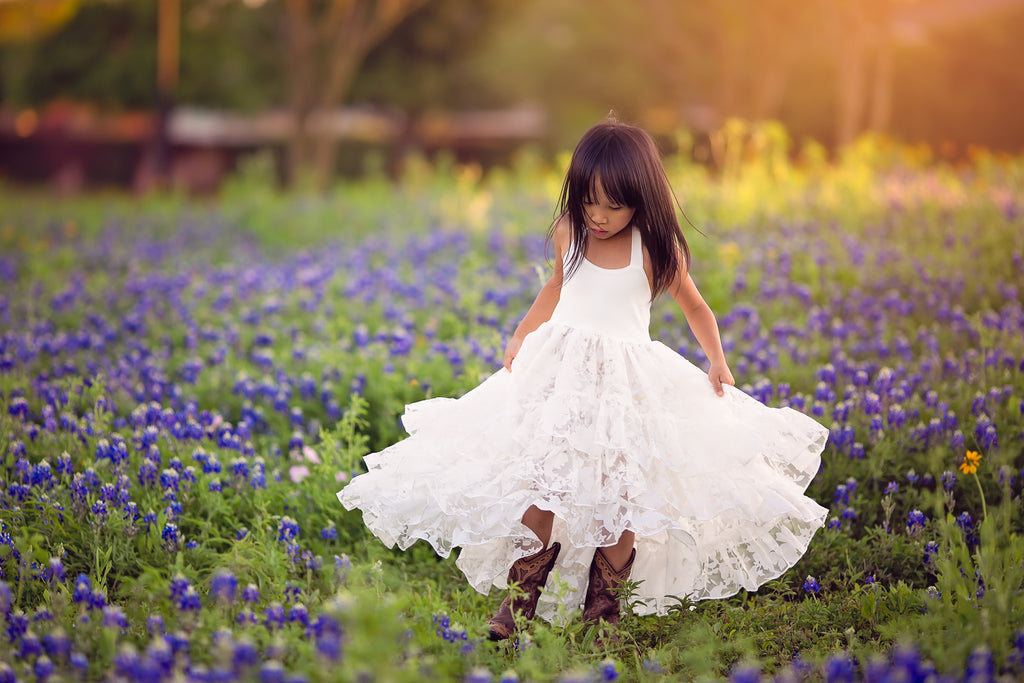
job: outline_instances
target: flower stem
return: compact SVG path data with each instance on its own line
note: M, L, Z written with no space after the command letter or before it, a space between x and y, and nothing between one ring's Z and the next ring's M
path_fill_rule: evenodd
M984 492L981 484L976 472L974 472L973 476L978 487L981 500L982 510L982 520L987 519L987 513L986 502Z

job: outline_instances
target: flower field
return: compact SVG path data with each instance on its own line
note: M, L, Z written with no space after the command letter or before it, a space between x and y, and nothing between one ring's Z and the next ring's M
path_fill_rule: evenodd
M625 617L619 645L600 650L578 619L558 627L536 621L515 644L489 644L484 625L501 598L474 593L454 565L421 543L404 553L384 548L334 494L361 469L361 456L403 438L398 416L409 401L462 394L499 367L504 345L551 267L543 243L562 170L524 156L511 170L489 173L445 162L412 164L399 183L377 178L341 185L326 196L277 194L254 162L211 205L169 196L134 201L109 195L61 201L0 190L0 681L565 681L634 680L834 681L1019 680L1024 671L1024 160L979 153L961 167L930 163L926 151L865 139L831 166L809 145L792 161L780 151L778 132L769 130L742 149L737 141L717 174L674 157L666 165L689 218L694 278L718 317L731 367L743 389L764 403L807 411L832 430L821 471L807 492L832 512L797 567L753 594L680 606L669 617ZM706 359L667 296L654 304L652 334L699 365Z

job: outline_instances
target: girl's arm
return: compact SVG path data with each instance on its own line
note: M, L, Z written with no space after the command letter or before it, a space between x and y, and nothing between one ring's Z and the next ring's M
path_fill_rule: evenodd
M506 347L503 364L506 369L511 370L511 366L525 337L550 318L559 300L563 274L563 258L568 245L569 236L567 219L562 217L556 225L553 237L555 252L554 272L541 289L527 313L516 329Z
M735 385L735 381L728 366L722 346L716 318L710 308L701 295L687 272L681 269L679 275L669 289L670 294L680 307L690 327L710 362L709 379L716 393L721 397L724 393L722 384ZM686 265L680 253L680 264Z

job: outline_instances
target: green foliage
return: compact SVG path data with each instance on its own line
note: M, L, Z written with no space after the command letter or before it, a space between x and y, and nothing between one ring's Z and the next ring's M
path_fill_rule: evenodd
M19 615L48 609L53 619L32 629L63 629L91 659L88 679L102 678L119 655L149 647L148 617L157 616L192 643L192 661L213 668L227 662L226 632L309 680L359 680L372 671L381 680L463 679L471 671L515 672L520 680L547 681L611 666L626 680L720 679L748 666L770 674L785 672L797 656L816 665L841 652L862 663L911 643L943 673L960 673L969 654L983 646L1002 662L1024 624L1024 549L1019 487L1009 483L1024 464L1021 373L1017 366L977 364L969 380L949 379L938 366L921 374L967 425L975 395L1009 387L1008 398L987 408L1004 441L985 455L975 476L956 470L964 455L944 443L923 448L902 428L872 432L864 414L846 420L863 441L863 458L830 444L808 494L831 508L838 525L820 531L797 566L755 592L695 604L684 600L665 617L624 616L620 643L602 651L576 613L562 626L531 622L519 646L487 643L485 623L501 598L469 589L452 557L439 558L422 542L404 552L384 547L334 495L360 469L362 456L403 438L397 417L408 402L466 392L494 367L481 356L500 347L551 267L539 249L562 171L526 155L513 167L487 175L474 166L416 160L398 182L375 178L334 188L327 196L279 193L260 158L233 181L218 204L197 205L172 195L133 200L108 195L65 202L4 191L0 252L19 257L4 285L3 313L20 325L77 331L96 307L116 321L132 315L135 302L108 295L151 277L162 283L198 271L183 289L198 332L234 327L232 340L195 337L171 307L140 314L147 327L109 351L130 360L133 344L159 349L168 377L198 407L236 425L247 411L261 411L267 427L251 435L249 466L265 468L265 489L229 472L237 453L207 437L195 444L160 434L153 444L164 460L192 467L195 482L181 482L180 540L170 543L161 534L168 516L161 486L141 484L141 429L126 421L152 407L97 375L49 378L68 398L54 416L79 428L40 429L33 439L10 408L23 393L30 415L42 416L47 399L31 389L33 378L88 357L84 350L59 352L0 374L0 476L8 486L20 475L15 441L34 465L68 455L75 469L112 484L126 477L141 514L154 513L151 524L132 524L117 510L103 518L90 511L98 496L72 502L72 476L58 473L54 489L33 486L25 500L0 509L10 545L0 543L0 565ZM916 309L878 336L888 344L903 334L913 354L923 354L930 333L955 360L998 348L1019 363L1024 349L1014 331L983 324L991 312L1014 306L1005 289L1016 273L1012 254L1024 252L1015 197L1024 195L1024 160L981 159L970 171L924 163L921 152L866 138L833 167L820 166L809 146L799 162L787 161L785 131L736 123L723 132L734 151L718 178L683 158L668 158L669 174L701 236L690 230L694 277L721 318L757 306L757 335L781 321L803 330L816 310L831 306L836 326L858 313L841 305L861 292L914 284L922 272L960 284L962 313L978 334L961 333L935 319L934 311ZM346 268L390 273L401 286L437 263L454 264L450 284L459 298L408 313L417 336L407 357L390 353L384 344L353 342L395 328L384 303L354 295ZM777 368L762 370L738 328L725 339L731 355L749 362L743 381L789 382L793 394L811 397L833 349L802 343L806 357L781 358ZM270 381L273 375L252 354L266 352L288 376L313 378L340 410L333 418L321 400L295 395L304 425L233 389L237 383ZM309 307L302 288L264 282L236 264L276 264L322 251L339 259L322 290L330 307ZM290 611L296 604L341 622L347 635L341 660L328 662L296 622L269 629L259 622L276 602ZM80 573L128 618L128 628L113 627L72 597ZM695 349L677 308L665 299L654 306L655 336ZM255 603L220 601L211 586L223 568L261 593ZM423 245L414 264L381 248L352 261L338 245ZM219 281L250 282L252 297L218 310ZM208 358L223 346L225 362L187 383L182 366L192 358ZM131 443L132 457L119 465L95 454L116 433ZM171 588L184 578L197 591L203 616L178 608ZM925 426L942 412L916 392L902 404ZM760 288L776 286L784 263L786 280L801 296L759 299ZM51 558L61 558L69 577L66 584L37 577ZM879 374L888 362L874 350L849 347L848 358L873 360ZM431 353L431 342L444 342L461 355L461 365ZM70 281L83 295L84 306L59 308ZM290 521L298 525L299 556L280 535ZM237 321L258 312L267 314L260 331ZM500 304L485 296L504 284L510 296ZM7 638L0 639L0 661L15 661ZM906 522L914 510L929 518L921 529ZM202 459L213 456L224 470L203 472ZM946 470L960 477L947 493L940 478ZM958 520L965 512L973 519L976 541ZM297 431L314 455L288 444ZM355 376L363 377L362 395L350 393Z

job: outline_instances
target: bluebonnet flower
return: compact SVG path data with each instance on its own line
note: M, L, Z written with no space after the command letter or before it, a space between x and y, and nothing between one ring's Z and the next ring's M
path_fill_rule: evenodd
M240 625L249 624L257 625L259 622L257 615L249 608L247 607L240 610L236 618L236 623Z
M260 683L285 683L285 672L282 664L275 660L271 660L264 663L260 669L258 678Z
M976 570L974 575L977 587L976 592L976 598L981 599L984 595L986 591L986 586L983 577L980 572L980 570Z
M161 535L164 549L170 552L175 551L179 547L180 541L179 529L177 525L172 522L167 522L164 526Z
M158 466L148 458L144 458L141 462L137 476L137 480L140 486L146 488L155 486L158 478Z
M51 557L43 573L43 579L49 582L54 582L61 583L65 582L67 577L65 568L59 557Z
M963 533L965 541L968 545L975 545L979 542L975 532L975 526L971 515L965 511L956 518L956 523Z
M245 602L254 604L258 602L260 597L259 591L256 585L250 582L242 591L242 598Z
M119 606L113 605L108 605L103 608L103 625L108 628L112 628L125 629L129 628L129 622L127 616Z
M149 532L151 525L157 524L157 517L156 513L151 510L142 516L143 530L147 533Z
M297 622L305 626L309 626L309 618L308 609L301 603L296 602L288 611L288 622Z
M192 585L188 585L177 601L177 608L182 611L193 611L197 612L201 609L201 605L198 593Z
M12 612L8 611L7 618L7 632L10 643L16 642L23 638L28 630L30 623L28 617L17 612Z
M36 661L33 666L33 672L40 683L42 683L49 679L55 672L56 668L51 659L45 655L41 655Z
M802 587L805 592L810 594L817 595L820 591L821 587L816 578L812 576L808 575L805 580Z
M298 536L300 530L297 521L286 515L282 517L282 518L279 524L278 531L278 540L286 542L290 541Z
M325 540L338 540L338 534L337 529L333 521L329 521L327 526L321 531L321 537Z
M994 664L991 651L981 645L972 651L968 658L963 680L968 681L989 681L993 680L994 668Z
M43 651L42 644L38 637L27 627L27 621L24 617L20 617L19 622L20 642L17 657L18 659L27 660L41 655ZM25 627L20 627L23 622ZM24 619L24 622L20 621Z
M762 679L760 670L757 666L751 665L737 665L731 672L729 678L730 683L760 683Z
M74 475L69 486L69 492L71 496L73 508L84 510L86 505L89 491L86 481L84 473L79 472Z
M246 459L241 457L236 457L231 462L231 472L237 479L245 480L249 477L250 471L248 463Z
M351 562L347 554L342 554L341 556L335 555L334 558L334 570L335 580L341 583L345 582L348 574L351 569Z
M157 635L164 634L166 631L164 620L162 616L158 615L149 615L146 622L148 631L152 635Z
M161 488L165 490L170 489L177 493L179 490L179 484L180 474L174 469L167 468L162 471L159 477L159 483Z
M22 396L12 398L8 406L8 414L11 416L23 421L28 419L29 413L29 408L27 400Z
M72 596L73 603L88 603L92 590L91 580L85 574L80 574L76 579L74 590Z
M274 601L265 610L264 614L265 624L268 629L275 627L279 628L283 626L287 620L285 612L281 603Z
M266 476L264 463L258 459L254 462L249 482L253 489L262 489L266 488Z
M825 678L828 683L854 683L856 674L854 663L848 657L841 655L834 655L827 660L824 666L824 670Z
M114 671L120 676L122 680L128 680L139 677L140 668L148 664L139 654L133 646L129 644L123 644L114 657Z
M956 480L956 475L951 471L946 470L941 474L942 487L945 492L951 492L955 486Z
M927 525L927 516L919 510L915 509L907 514L906 521L908 533L913 534L920 532Z
M241 540L245 539L248 535L249 531L246 527L241 527L236 534L236 540Z
M1006 660L1007 667L1011 672L1018 673L1024 671L1024 630L1018 630L1014 638L1014 647Z
M70 455L65 451L55 459L57 475L71 475L73 472L73 467Z
M108 515L107 502L101 499L95 502L91 507L91 511L95 518L95 523L102 524L105 522Z
M73 669L77 670L79 676L83 676L89 669L89 660L82 652L73 652L70 656L69 663Z
M170 580L169 589L170 599L176 602L180 600L181 598L191 585L190 581L183 574L179 572Z
M899 489L899 484L894 481L890 481L887 486L884 492L885 495L891 495L897 493Z
M933 560L934 556L938 553L939 547L937 543L933 541L930 541L926 543L924 551L924 557L923 561L925 565L930 565Z
M219 474L222 470L221 464L215 455L211 455L202 465L202 471L206 474Z
M211 581L211 586L210 593L219 601L229 605L233 603L236 595L238 584L237 579L231 571L227 569L222 569L215 573Z
M50 657L66 660L70 657L72 645L71 640L63 629L59 627L52 632L43 636L43 648Z
M255 644L245 636L235 640L233 645L232 658L232 664L236 673L245 668L255 666L259 661L259 652Z

